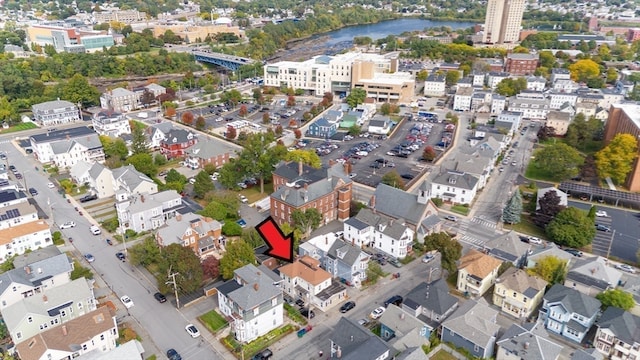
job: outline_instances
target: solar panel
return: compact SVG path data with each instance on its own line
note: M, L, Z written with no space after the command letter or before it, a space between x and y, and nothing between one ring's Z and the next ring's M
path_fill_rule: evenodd
M591 186L580 184L568 182L562 182L559 187L559 189L565 192L575 194L580 193L613 200L624 200L637 203L640 203L640 194L621 191L598 187Z

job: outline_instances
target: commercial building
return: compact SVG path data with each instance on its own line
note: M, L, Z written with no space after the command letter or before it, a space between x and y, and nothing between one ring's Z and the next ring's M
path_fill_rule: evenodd
M505 71L512 75L530 75L534 73L538 65L539 58L539 54L512 53L507 55L505 66ZM545 82L543 80L543 88Z
M636 104L613 104L610 109L609 116L605 126L604 139L606 146L617 134L630 134L635 138L640 138L640 105ZM640 162L636 159L626 180L625 185L631 192L636 192L640 191Z
M488 0L483 37L483 43L493 45L514 44L518 41L525 4L525 0Z
M77 106L68 101L60 100L51 101L32 105L33 120L43 126L49 126L70 123L80 121L80 112Z
M60 130L45 132L31 136L29 140L35 156L38 161L44 164L51 163L61 169L71 167L81 160L91 163L96 161L101 163L105 161L105 156L103 148L98 135L94 130L84 126Z

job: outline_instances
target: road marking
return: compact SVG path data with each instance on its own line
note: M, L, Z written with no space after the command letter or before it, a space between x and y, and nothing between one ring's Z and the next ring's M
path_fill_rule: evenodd
M483 218L477 217L473 217L471 221L473 222L489 228L496 229L496 222L494 221L487 220Z
M484 244L485 243L481 240L468 235L463 235L460 239L461 242L464 242L473 246L475 246L479 248L482 248Z

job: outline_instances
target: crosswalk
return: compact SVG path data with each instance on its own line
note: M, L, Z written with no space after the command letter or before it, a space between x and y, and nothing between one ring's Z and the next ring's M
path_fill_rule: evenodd
M592 252L597 255L606 256L608 255L613 239L613 232L596 231L596 234L593 240L592 245ZM601 224L610 227L612 222L611 217L596 217L596 224Z
M471 236L467 234L464 235L458 239L461 242L463 242L476 247L479 248L483 248L483 246L486 241L481 240Z
M497 224L496 221L488 220L484 218L476 216L474 216L471 220L471 222L475 223L488 228L495 229Z

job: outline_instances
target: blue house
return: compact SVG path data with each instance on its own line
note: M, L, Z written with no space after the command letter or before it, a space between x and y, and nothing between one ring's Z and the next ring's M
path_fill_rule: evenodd
M547 330L571 340L580 343L595 322L597 317L600 313L601 302L594 298L584 294L574 289L556 283L543 297L543 304L540 313L539 320L543 321Z
M307 133L308 136L326 139L330 138L336 134L338 129L338 123L333 123L329 121L324 117L319 119L311 124L309 126Z
M442 325L441 338L442 342L451 342L456 346L466 349L473 356L481 358L488 358L493 356L496 339L500 326L496 323L497 317L497 311L489 307L485 300L481 299L479 301L469 300L462 304Z
M392 345L397 351L402 352L408 348L417 347L428 344L428 340L432 332L433 328L396 305L390 304L379 320L381 325L380 332L380 337Z

